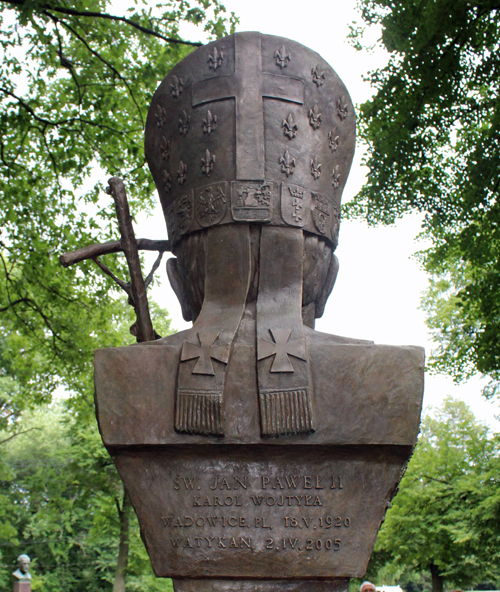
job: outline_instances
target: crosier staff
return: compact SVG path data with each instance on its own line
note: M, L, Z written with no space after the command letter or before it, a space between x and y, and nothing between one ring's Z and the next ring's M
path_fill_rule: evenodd
M147 239L136 239L133 228L124 182L119 177L114 177L109 180L107 191L114 199L116 212L121 239L100 244L89 245L73 252L63 254L60 258L61 264L66 267L87 259L91 259L128 294L128 303L134 308L136 315L136 321L130 330L139 342L151 341L158 338L151 321L147 297L147 290L160 263L164 252L170 250L170 241L155 241ZM123 252L126 258L130 275L130 282L125 282L115 276L108 267L99 260L98 256L116 252ZM139 250L158 250L159 255L146 279L143 278L139 256Z

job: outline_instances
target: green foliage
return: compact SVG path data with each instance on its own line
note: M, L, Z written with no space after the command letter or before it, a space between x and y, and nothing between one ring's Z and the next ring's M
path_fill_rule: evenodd
M500 342L496 337L500 328L500 206L498 202L500 159L500 56L499 52L500 16L497 3L486 0L358 0L364 23L381 27L382 35L380 42L390 53L389 65L371 73L368 79L375 90L374 97L359 107L360 136L369 145L366 161L369 171L367 183L346 210L352 216L363 216L371 223L391 223L409 211L425 214L423 232L433 243L422 259L437 282L447 281L450 299L435 306L436 286L432 287L424 304L432 327L441 345L437 367L451 369L456 378L466 378L472 367L496 377L500 368ZM463 344L448 331L451 323L465 338L468 349L465 356ZM359 45L361 33L359 29L353 33ZM456 274L450 277L450 267Z
M384 567L398 579L408 577L408 571L417 573L434 571L438 579L452 585L463 587L486 580L499 581L500 537L500 439L490 437L486 426L478 422L465 403L448 398L434 417L428 416L423 421L421 433L416 449L377 539L374 562L377 569Z
M195 24L213 37L223 35L234 26L234 19L217 0L197 0L190 5L182 0L168 0L155 6L137 1L121 16L112 16L110 0L78 0L70 3L4 0L0 4L0 189L2 197L0 216L0 331L0 376L13 376L23 395L15 400L20 406L48 401L59 384L78 392L81 374L88 372L91 353L97 346L112 345L113 320L122 313L110 282L89 260L65 271L58 262L59 255L87 244L118 237L112 199L104 194L102 181L119 172L127 181L132 210L149 210L154 185L145 163L143 148L144 123L151 98L159 82L174 64L200 43L183 41L178 31L183 23ZM106 262L120 277L127 277L123 258L114 256Z
M23 429L31 431L18 436L2 446L3 473L0 478L0 589L9 589L16 558L21 552L27 552L32 558L33 590L48 592L103 590L111 590L118 551L119 525L117 506L123 495L122 485L112 462L104 448L95 424L77 422L63 404L39 407L35 412L25 414L22 424ZM131 518L131 535L127 587L130 592L171 591L171 581L155 579L139 533L137 521L134 514Z
M0 560L0 588L9 589L16 556L23 551L33 556L33 589L47 592L97 590L110 590L115 577L124 493L119 477L101 442L95 421L93 402L92 359L94 349L134 343L128 329L135 319L124 298L118 298L110 279L88 260L66 270L59 263L59 255L91 243L118 238L113 202L104 192L103 180L118 173L126 180L132 211L149 211L154 186L143 155L143 130L148 107L158 83L179 60L200 43L180 39L182 24L196 25L213 39L233 31L235 20L218 0L170 0L154 5L136 0L119 15L111 14L111 0L78 0L71 2L41 2L37 0L2 0L0 7L0 259ZM135 517L130 515L130 550L128 556L127 591L170 591L171 582L154 578ZM161 336L171 332L167 312L150 302L154 327ZM105 263L116 275L128 278L123 256L108 256ZM57 388L68 395L64 405L47 406Z

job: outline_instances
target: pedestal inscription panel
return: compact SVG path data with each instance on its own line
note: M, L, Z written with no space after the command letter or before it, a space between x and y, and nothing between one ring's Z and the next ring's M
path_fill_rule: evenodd
M141 524L144 538L157 575L200 577L261 577L272 578L295 577L345 577L364 573L377 531L401 469L402 458L408 454L406 447L321 447L294 446L284 450L268 446L234 447L219 445L208 451L199 447L167 447L160 451L122 452L114 457L121 476L129 483L129 492ZM276 573L276 559L279 555L281 572ZM131 472L137 476L133 482L126 479Z

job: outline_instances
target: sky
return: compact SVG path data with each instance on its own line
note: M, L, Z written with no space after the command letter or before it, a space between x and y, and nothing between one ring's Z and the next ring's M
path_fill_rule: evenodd
M419 308L421 294L426 288L428 278L412 255L424 246L414 240L420 229L420 220L417 216L404 218L394 226L369 228L364 222L342 221L337 255L340 261L339 276L322 318L317 320L316 329L329 333L372 340L379 344L406 345L419 345L425 347L428 356L434 346L425 324L425 314ZM381 49L357 52L348 44L349 25L356 21L361 24L355 0L316 0L309 2L293 0L222 0L227 9L235 12L240 19L237 31L258 31L292 39L309 47L321 55L336 71L347 87L355 106L368 99L372 93L369 84L362 79L371 70L384 65L387 61L387 54ZM486 381L478 376L457 387L449 377L426 374L424 407L438 407L447 395L462 399L471 406L477 418L500 431L500 421L494 417L500 412L499 404L488 402L479 394ZM192 325L183 321L179 306L166 277L165 268L162 264L161 285L153 288L153 298L169 311L174 329L180 330ZM343 194L343 202L349 201L363 185L366 171L362 165L363 147L358 145L351 173ZM162 213L159 207L153 218L138 217L137 236L160 239L165 237L166 231ZM192 40L200 39L200 33L187 27L182 32L185 38ZM379 37L379 31L374 29L365 35L369 45Z

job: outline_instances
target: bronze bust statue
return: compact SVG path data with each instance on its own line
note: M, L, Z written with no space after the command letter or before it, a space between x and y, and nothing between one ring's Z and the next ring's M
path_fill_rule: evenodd
M181 303L184 319L194 322L192 329L144 344L96 351L95 374L97 415L103 440L119 471L139 518L143 535L156 575L173 577L177 592L240 588L267 591L278 589L346 590L349 578L363 576L383 517L417 439L423 391L423 349L416 347L377 346L370 342L315 332L314 322L322 313L338 272L337 247L342 194L355 150L355 113L347 90L333 69L316 52L288 39L251 32L234 34L197 49L172 69L155 92L147 120L145 152L162 204L174 256L166 265L170 282Z
M25 554L21 554L17 559L18 567L12 574L17 581L22 582L31 582L31 575L29 572L30 561L31 561L29 556Z

